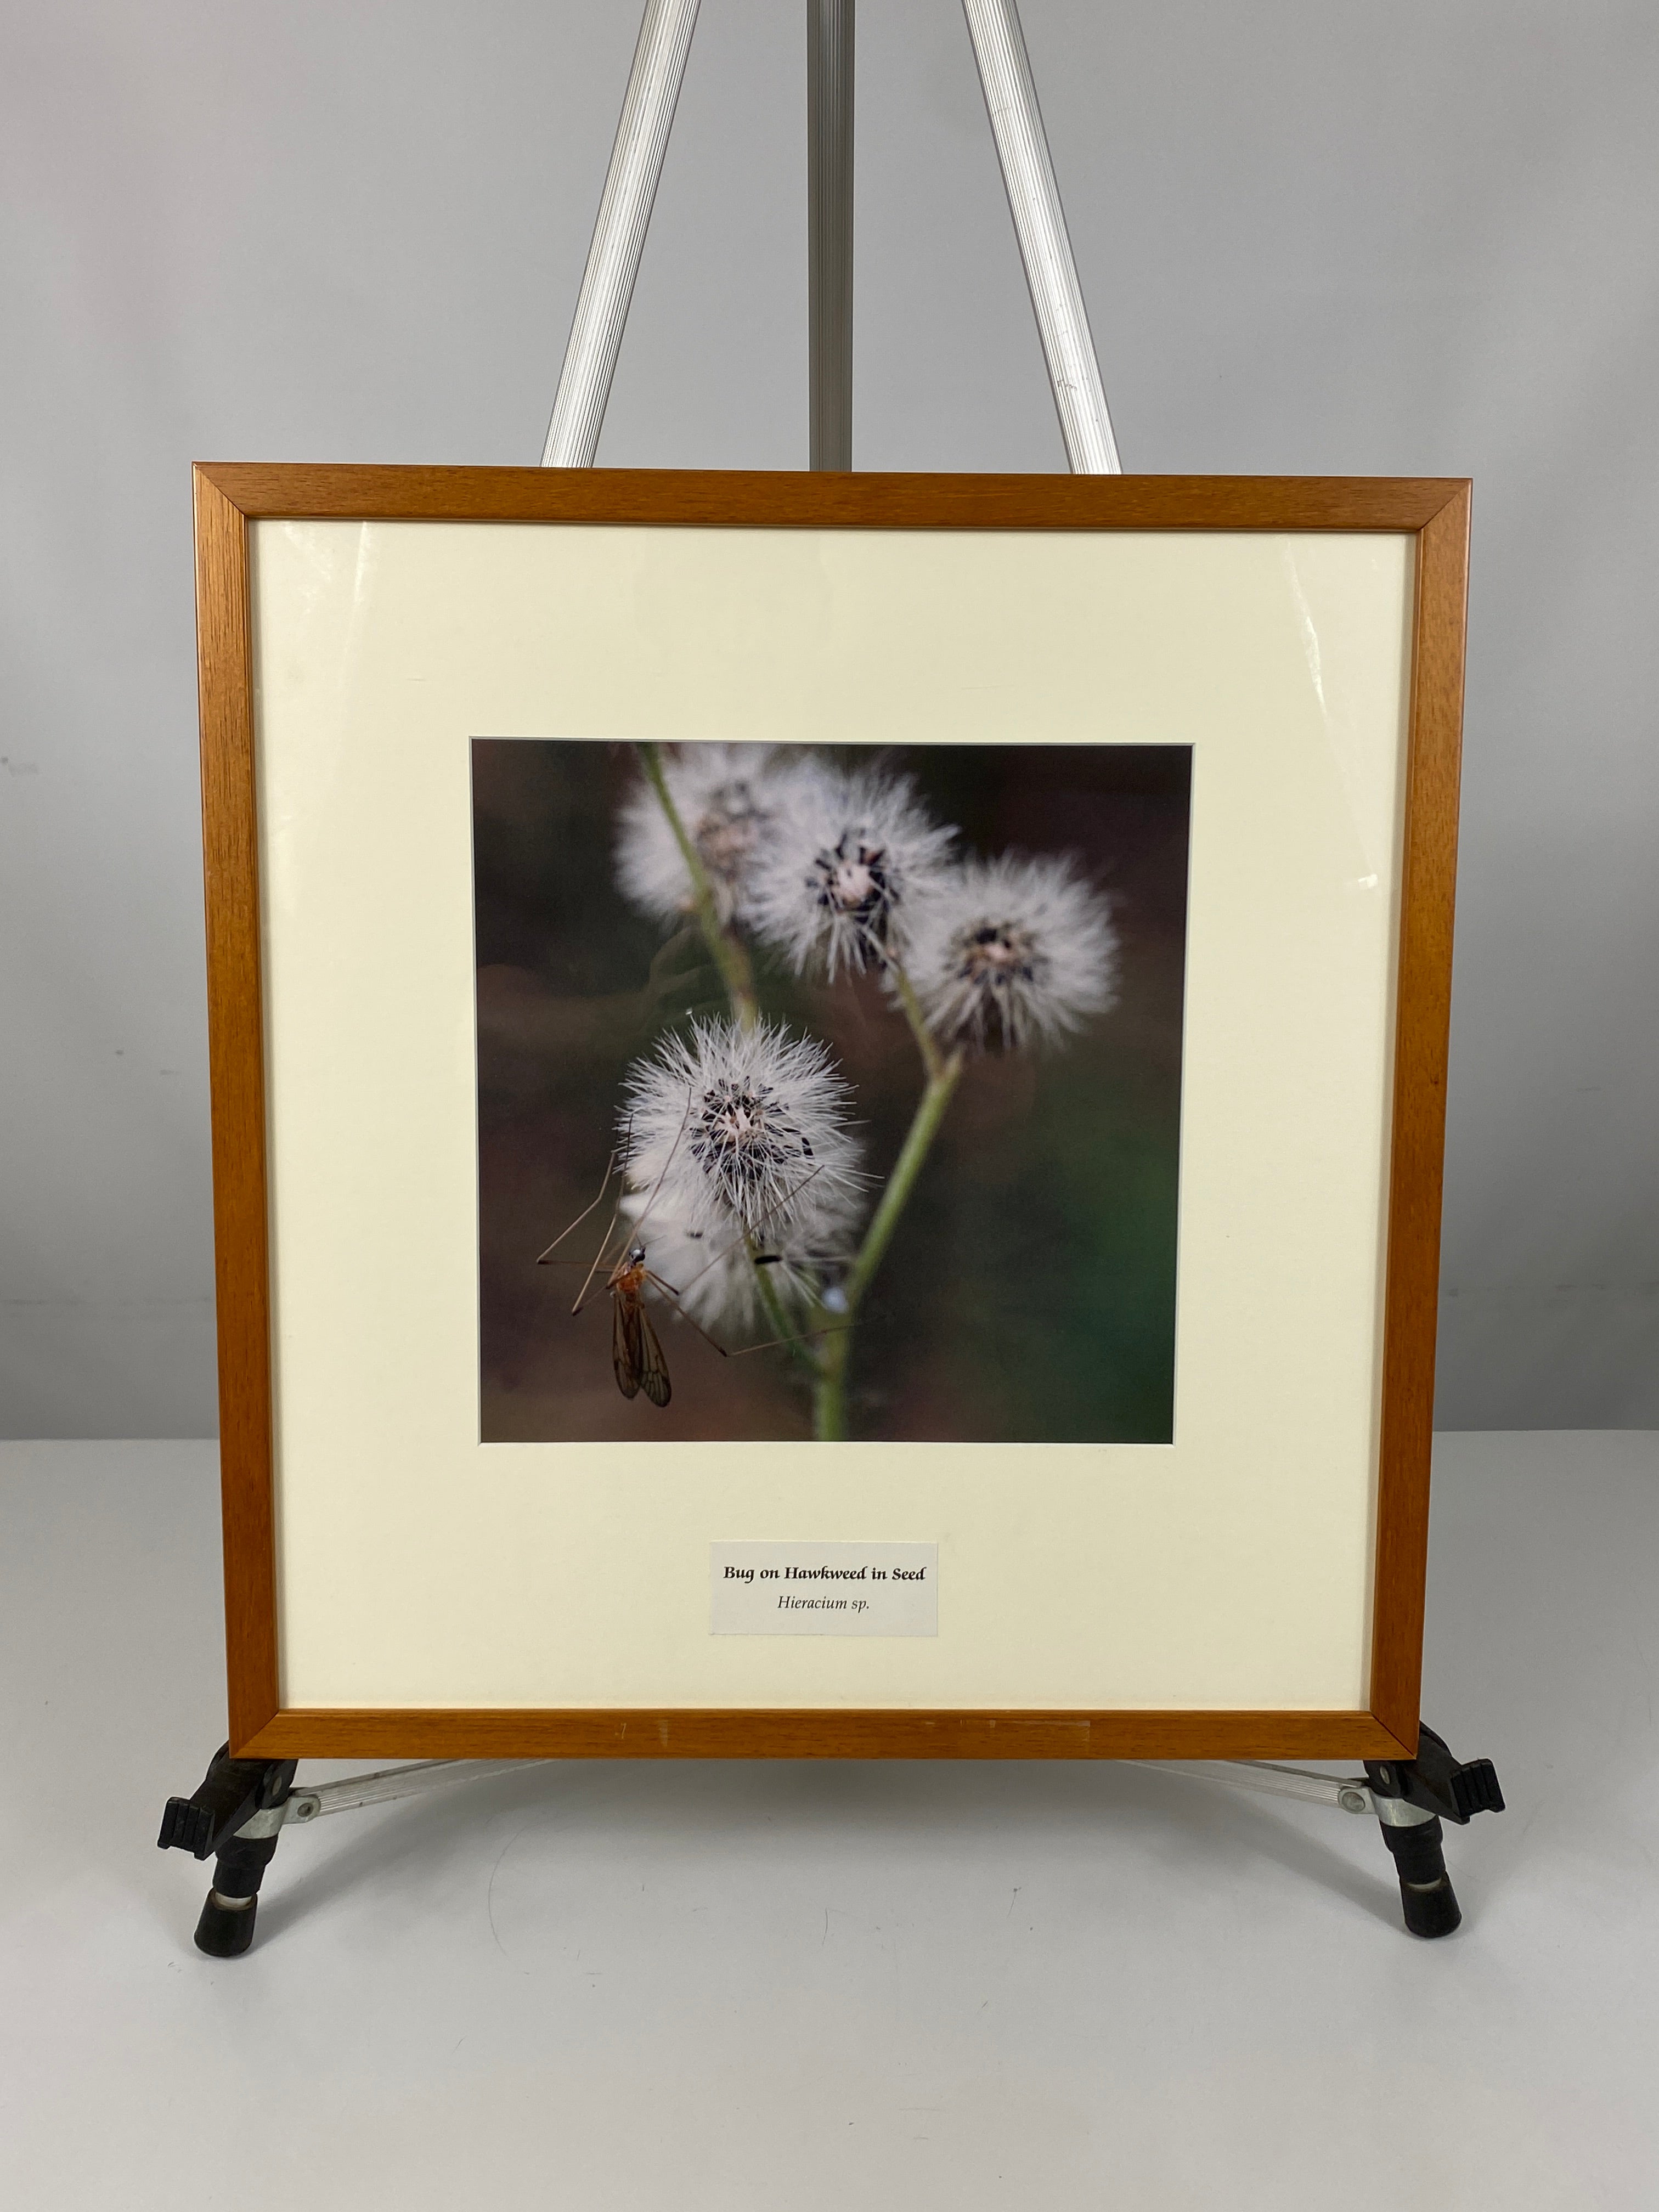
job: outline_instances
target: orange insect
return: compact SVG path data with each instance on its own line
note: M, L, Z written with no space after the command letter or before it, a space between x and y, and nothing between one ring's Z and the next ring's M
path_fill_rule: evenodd
M630 1401L642 1391L649 1401L661 1409L671 1402L672 1384L665 1354L645 1303L647 1287L672 1299L684 1317L723 1358L807 1340L805 1337L775 1338L730 1353L687 1310L679 1291L648 1267L647 1245L639 1238L662 1183L660 1176L632 1228L634 1233L605 1277L605 1288L612 1300L612 1368L620 1392ZM581 1261L556 1262L550 1258L555 1249L601 1204L612 1176L626 1167L629 1139L625 1135L623 1146L611 1154L597 1198L539 1255L537 1265L581 1265ZM605 1232L571 1311L580 1314L620 1218L623 1200L620 1195ZM776 1255L759 1255L755 1265L776 1265ZM728 1255L715 1254L699 1272L700 1275ZM816 1330L814 1336L837 1332Z
M605 1284L613 1303L612 1365L618 1387L624 1398L632 1399L642 1389L649 1401L659 1407L666 1407L672 1396L672 1383L661 1346L643 1301L647 1283L678 1300L678 1294L647 1266L645 1247L634 1243L617 1259Z

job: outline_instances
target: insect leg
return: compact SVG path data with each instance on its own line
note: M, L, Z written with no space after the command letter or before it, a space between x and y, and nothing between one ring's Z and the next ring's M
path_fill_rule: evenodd
M688 1089L688 1102L684 1115L662 1170L647 1198L644 1209L632 1224L636 1239L661 1192L664 1182L688 1127L695 1100Z
M573 1316L580 1313L592 1283L605 1259L607 1246L616 1226L620 1210L620 1200L600 1246L596 1253L571 1310Z
M724 1358L729 1356L726 1349L695 1319L684 1304L680 1293L653 1272L647 1269L647 1277L653 1286L671 1297L684 1319Z
M589 1206L581 1211L538 1257L537 1265L548 1263L548 1256L602 1201L612 1175L626 1159L625 1148L613 1148L608 1158L599 1191Z
M787 1206L822 1170L821 1166L814 1169L761 1215L752 1228L714 1255L688 1281L688 1289L712 1268L739 1249L746 1247L750 1235L757 1235L781 1209ZM763 1264L775 1264L777 1255L769 1255Z
M625 1183L626 1167L631 1153L632 1120L630 1116L620 1152L620 1166L624 1180L604 1237L571 1310L574 1316L580 1313L592 1282L602 1263L611 1237L616 1229L626 1194Z
M854 1324L848 1323L811 1331L795 1336L776 1338L738 1349L726 1356L732 1358L744 1357L761 1350L815 1341L821 1338L836 1334L848 1333Z
M685 1307L679 1293L653 1271L647 1270L647 1279L654 1287L672 1297L682 1316L723 1358L742 1357L760 1350L808 1342L830 1334L845 1333L854 1325L842 1324L791 1336L775 1338L730 1352L698 1323Z

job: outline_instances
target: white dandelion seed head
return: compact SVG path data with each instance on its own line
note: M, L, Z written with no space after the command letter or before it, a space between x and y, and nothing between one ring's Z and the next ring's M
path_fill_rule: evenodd
M659 1214L690 1236L729 1242L783 1237L807 1250L842 1232L863 1192L858 1145L849 1127L850 1091L823 1043L765 1024L748 1030L726 1018L694 1024L689 1036L671 1035L628 1073L619 1122L627 1151L628 1188L647 1200L635 1218L642 1231L653 1231Z
M1005 854L990 860L969 859L938 884L915 914L908 970L931 1028L947 1042L993 1051L1059 1042L1115 1001L1118 942L1106 900L1066 857Z
M793 1322L814 1302L832 1298L854 1255L861 1202L856 1193L844 1193L832 1220L826 1208L808 1235L798 1225L778 1233L769 1229L755 1242L759 1267L740 1234L691 1231L642 1191L624 1200L623 1217L637 1224L648 1206L650 1217L638 1231L652 1269L677 1295L665 1303L672 1311L676 1305L705 1328L732 1330L768 1339L774 1332L761 1287L761 1265L775 1302Z
M660 757L665 781L684 828L702 861L722 923L744 916L757 854L771 830L782 784L775 747L762 744L688 742ZM678 923L694 910L693 888L684 854L654 789L641 775L620 809L616 849L617 879L623 895L638 910L665 924Z
M888 955L903 953L912 910L947 869L955 830L933 822L909 778L869 768L848 774L813 761L792 775L754 874L750 917L757 931L784 948L797 973L820 967L831 982L842 971L858 972L883 965Z

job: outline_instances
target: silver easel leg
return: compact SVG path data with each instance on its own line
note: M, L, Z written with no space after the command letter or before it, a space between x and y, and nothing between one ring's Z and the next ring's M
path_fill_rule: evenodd
M963 5L1071 470L1078 473L1114 473L1121 471L1015 0L963 0Z
M647 0L544 452L543 466L586 467L592 465L696 18L700 0Z
M848 471L852 466L854 260L854 155L855 0L807 0L809 246L810 467L815 471Z

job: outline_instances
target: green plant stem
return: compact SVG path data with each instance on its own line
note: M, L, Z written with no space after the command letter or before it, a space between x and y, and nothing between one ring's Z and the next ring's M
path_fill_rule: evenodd
M644 769L680 850L691 884L694 907L707 946L724 982L734 1016L744 1028L754 1028L759 1018L752 967L745 948L720 919L713 887L702 858L684 827L667 786L657 743L641 740L636 747Z
M896 959L888 957L885 971L894 984L896 994L915 1038L929 1081L936 1081L944 1071L945 1059L927 1026L921 1006L906 971Z
M747 951L734 932L720 922L713 886L702 858L684 826L667 785L659 747L654 741L640 741L636 747L645 772L681 853L692 888L694 907L703 939L724 983L734 1018L744 1028L754 1028L760 1018L752 967ZM798 1336L765 1269L757 1265L753 1239L745 1239L759 1300L774 1336L781 1340ZM804 1343L789 1343L787 1348L816 1378L820 1363Z
M791 1320L766 1269L754 1264L753 1268L760 1303L775 1337L796 1361L817 1377L821 1371L821 1361L808 1344L801 1340L803 1330ZM753 1238L747 1241L751 1265L757 1257Z
M819 1376L815 1395L815 1437L819 1440L842 1440L847 1435L845 1391L847 1364L859 1305L882 1261L940 1125L963 1069L960 1054L939 1060L935 1049L936 1073L932 1074L917 1107L897 1161L843 1287L845 1328L827 1340L818 1360Z
M927 1081L899 1157L843 1287L843 1318L815 1354L805 1342L788 1342L786 1348L815 1378L815 1435L823 1441L846 1436L846 1372L859 1304L882 1261L962 1073L960 1054L945 1059L928 1029L915 988L899 962L890 959L886 967L923 1063ZM724 983L735 1019L744 1028L754 1028L759 1017L752 966L743 942L720 920L708 872L669 792L658 744L642 740L636 746L643 768L685 863L701 933ZM782 1340L799 1336L763 1268L753 1266L760 1304L775 1335Z

